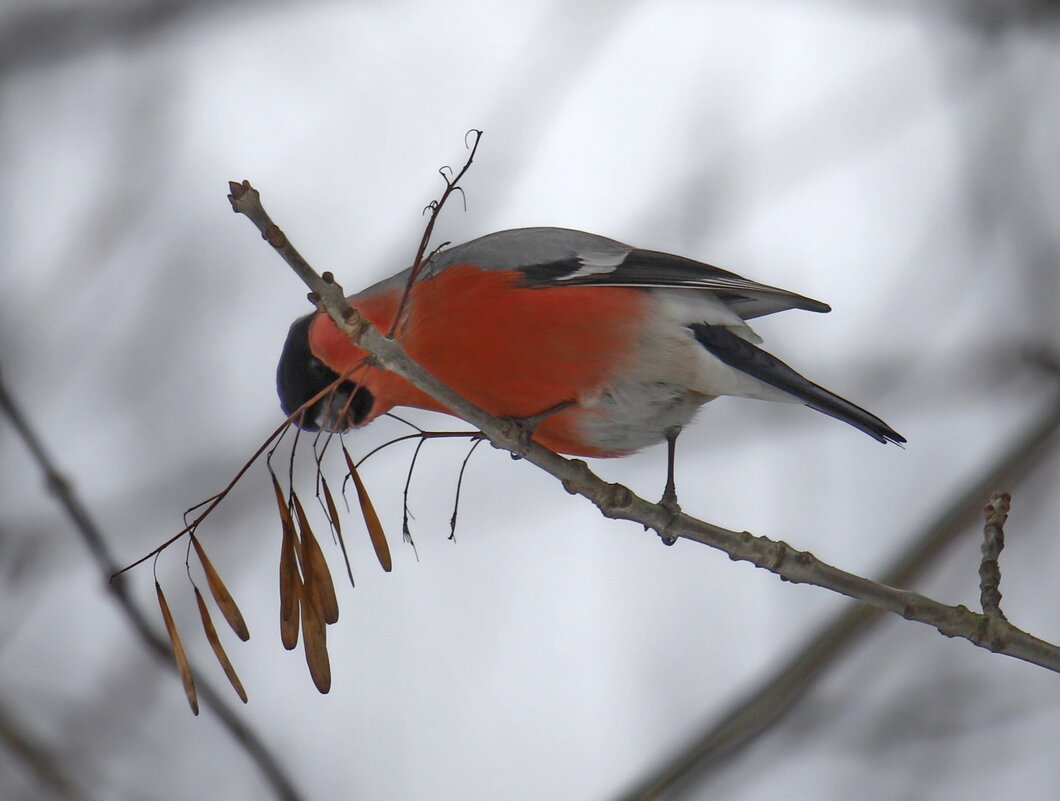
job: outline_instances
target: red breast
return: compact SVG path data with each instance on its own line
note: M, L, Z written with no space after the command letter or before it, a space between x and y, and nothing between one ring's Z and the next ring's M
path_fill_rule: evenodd
M397 337L411 358L464 397L494 415L530 417L566 401L578 401L598 391L629 366L649 296L642 290L623 286L530 288L520 285L521 273L513 270L485 270L473 264L457 264L414 284L406 323ZM411 406L438 411L449 411L424 393L390 372L360 366L365 352L350 343L329 318L321 314L311 324L309 335L312 352L331 369L373 392L376 403L365 423L395 406ZM544 419L533 437L544 446L563 453L586 456L613 456L583 442L578 434L579 417L596 412L574 407ZM400 301L401 289L352 296L349 303L381 330L388 331Z

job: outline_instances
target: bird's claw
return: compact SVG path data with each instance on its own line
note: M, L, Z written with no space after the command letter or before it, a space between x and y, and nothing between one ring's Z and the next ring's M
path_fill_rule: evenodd
M666 523L658 532L663 544L667 546L672 546L677 540L677 536L667 533L677 517L682 511L676 497L676 493L668 487L659 502L658 505L670 514Z

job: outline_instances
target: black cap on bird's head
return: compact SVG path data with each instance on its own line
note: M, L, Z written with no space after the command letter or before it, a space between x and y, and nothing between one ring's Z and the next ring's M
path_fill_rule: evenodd
M297 320L291 327L277 367L277 390L283 412L289 416L324 389L338 380L340 376L313 354L309 341L309 328L316 314L311 314ZM349 380L343 380L330 392L305 409L302 415L294 420L303 430L340 432L363 423L375 402L371 392Z

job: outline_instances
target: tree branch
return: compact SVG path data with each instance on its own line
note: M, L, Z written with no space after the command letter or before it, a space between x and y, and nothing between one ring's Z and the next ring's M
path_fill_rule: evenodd
M584 461L564 458L532 441L521 441L519 427L511 421L497 419L469 402L411 360L396 341L384 337L346 303L342 289L328 273L322 278L304 261L261 205L259 192L245 181L230 183L232 209L247 216L315 294L314 300L352 341L372 355L377 365L406 379L481 431L495 447L507 450L555 476L569 493L581 495L594 503L605 517L635 521L667 538L681 537L723 550L733 560L745 561L770 571L791 582L815 585L868 603L933 627L946 636L963 638L976 645L1060 672L1060 648L1033 636L1000 619L973 612L963 606L949 606L912 591L886 586L840 569L782 542L744 532L736 532L672 511L638 497L625 486L605 482L591 472Z

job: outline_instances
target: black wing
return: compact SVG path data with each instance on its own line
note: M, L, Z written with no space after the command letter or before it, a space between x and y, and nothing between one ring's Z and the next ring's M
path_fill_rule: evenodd
M619 260L592 253L521 267L526 285L537 287L574 286L622 286L652 288L675 288L709 290L715 294L744 320L790 309L801 309L817 312L828 312L831 308L827 304L789 291L755 282L714 266L671 254L648 250L632 249Z

